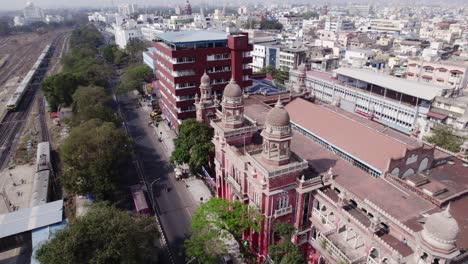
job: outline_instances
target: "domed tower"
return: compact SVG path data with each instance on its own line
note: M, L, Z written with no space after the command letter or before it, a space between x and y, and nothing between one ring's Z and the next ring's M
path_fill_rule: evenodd
M458 255L457 250L456 242L459 232L459 227L457 222L450 213L450 204L444 211L430 215L427 219L420 234L421 248L420 256L425 255L429 257L429 259L450 259L457 255Z
M192 13L191 6L189 2L189 0L186 0L185 11L185 15L191 15Z
M232 128L238 128L242 126L244 121L244 115L243 95L241 87L238 85L234 79L230 79L232 80L226 86L224 90L223 98L222 103L223 123L225 127Z
M218 105L217 103L213 101L212 94L212 88L210 82L210 78L205 71L201 78L200 83L200 98L198 98L198 94L196 95L194 104L196 109L196 117L197 121L202 122L209 124L211 118L215 116Z
M265 127L261 134L263 138L263 149L262 156L263 160L269 164L276 165L283 165L288 164L291 156L290 145L292 136L292 132L290 124L290 118L288 113L285 109L279 98L275 106L268 112L265 123Z
M306 73L306 67L303 63L299 65L297 69L297 80L293 85L293 89L295 93L300 93L304 91L305 91L306 87L305 85Z

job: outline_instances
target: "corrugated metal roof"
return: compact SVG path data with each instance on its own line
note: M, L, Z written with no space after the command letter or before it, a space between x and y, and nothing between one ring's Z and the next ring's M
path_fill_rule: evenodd
M190 30L188 31L177 31L167 32L161 33L156 35L158 38L171 43L176 44L195 42L210 41L223 40L227 40L227 33L219 31L197 30Z
M365 69L347 68L340 68L333 71L336 72L335 73L383 87L384 88L426 100L433 100L437 96L441 96L445 88L432 85L423 84L421 83L404 79L395 77Z
M0 238L2 238L17 234L53 224L61 222L63 219L63 200L59 200L53 202L29 208L22 209L17 211L5 214L0 215Z

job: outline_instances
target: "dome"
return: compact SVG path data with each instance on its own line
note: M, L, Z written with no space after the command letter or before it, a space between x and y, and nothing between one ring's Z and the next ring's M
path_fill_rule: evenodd
M230 79L232 80L226 86L224 90L224 96L227 97L241 97L242 95L242 90L240 86L236 83L234 79Z
M459 231L459 227L456 220L452 217L449 211L450 206L448 206L447 209L441 212L433 214L428 217L424 225L423 236L427 238L432 238L440 242L454 242L457 238Z
M289 125L290 119L290 117L288 113L284 108L279 98L278 101L275 106L275 107L270 110L267 115L265 123L274 126L285 126Z
M210 83L210 78L207 74L206 72L202 75L201 80L201 84L204 84L209 85Z

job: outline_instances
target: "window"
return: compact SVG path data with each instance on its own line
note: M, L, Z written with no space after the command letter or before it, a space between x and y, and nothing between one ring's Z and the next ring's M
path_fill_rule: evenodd
M278 198L277 209L280 209L288 207L289 203L289 198L286 193L285 195L281 196Z

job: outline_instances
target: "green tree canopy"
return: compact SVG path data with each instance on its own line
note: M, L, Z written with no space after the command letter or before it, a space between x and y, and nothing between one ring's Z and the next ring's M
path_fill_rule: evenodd
M453 152L458 152L460 151L460 147L463 142L463 139L458 137L454 135L451 128L447 126L440 125L436 125L432 130L430 136L425 137L425 140L440 147Z
M142 52L146 51L149 46L150 48L151 44L141 40L135 38L129 41L125 48L126 53L130 56L130 62L132 63L136 63L140 62L141 63L143 61L142 56Z
M274 67L270 65L260 70L261 73L269 73L271 74L273 79L280 82L284 84L285 81L289 79L289 71L279 70Z
M208 165L210 155L214 152L214 146L211 141L214 135L213 129L209 126L205 124L197 122L195 119L188 119L183 121L179 128L179 135L175 140L175 148L171 155L171 162L178 164L182 164L187 163L192 169L197 170L203 165Z
M134 64L136 65L131 65L126 68L121 78L121 82L118 88L118 92L124 93L135 90L142 92L142 85L146 82L150 81L152 74L153 74L152 69L145 65Z
M103 58L109 63L113 63L118 65L123 63L127 61L127 59L128 55L123 51L119 49L116 45L104 45L99 48L99 49L103 55Z
M53 111L57 110L58 106L62 105L67 106L72 103L72 96L75 91L80 83L82 83L81 79L70 73L61 73L47 77L41 84L40 89L44 94L49 104L50 109Z
M99 199L111 196L115 190L119 177L119 172L125 164L127 164L133 152L132 143L124 132L116 127L113 123L103 121L96 119L92 119L72 129L69 136L60 147L60 155L62 162L62 172L61 179L64 186L68 191L76 194L83 195L90 193L94 194Z
M306 262L302 254L298 248L291 240L293 233L294 235L295 228L287 223L280 222L276 222L274 226L275 233L280 236L281 240L278 244L274 244L269 246L268 250L270 256L275 263L286 264L305 264Z
M73 96L73 105L74 115L72 119L71 125L75 126L92 119L99 119L102 121L111 122L116 125L120 124L121 120L118 116L110 107L112 100L103 87L93 86L89 86L85 87L81 86L76 91Z
M283 25L279 22L277 20L267 19L262 19L260 23L260 28L263 29L268 29L281 30L283 27Z
M302 14L303 19L317 18L317 19L319 18L319 14L316 12L310 11L308 11Z
M242 233L250 228L258 232L260 223L263 221L263 216L255 209L239 201L230 201L218 198L212 198L199 206L191 218L191 237L184 242L188 261L195 257L199 263L209 264L214 263L218 263L216 258L227 252L223 240L233 238L239 241Z
M55 264L68 264L87 263L91 264L108 263L124 263L128 264L151 263L158 263L157 255L159 250L155 245L156 240L159 235L157 227L153 219L148 217L133 217L126 212L119 210L112 206L102 203L98 203L91 206L86 215L71 220L65 228L55 233L52 239L43 244L37 252L36 256L40 263Z

